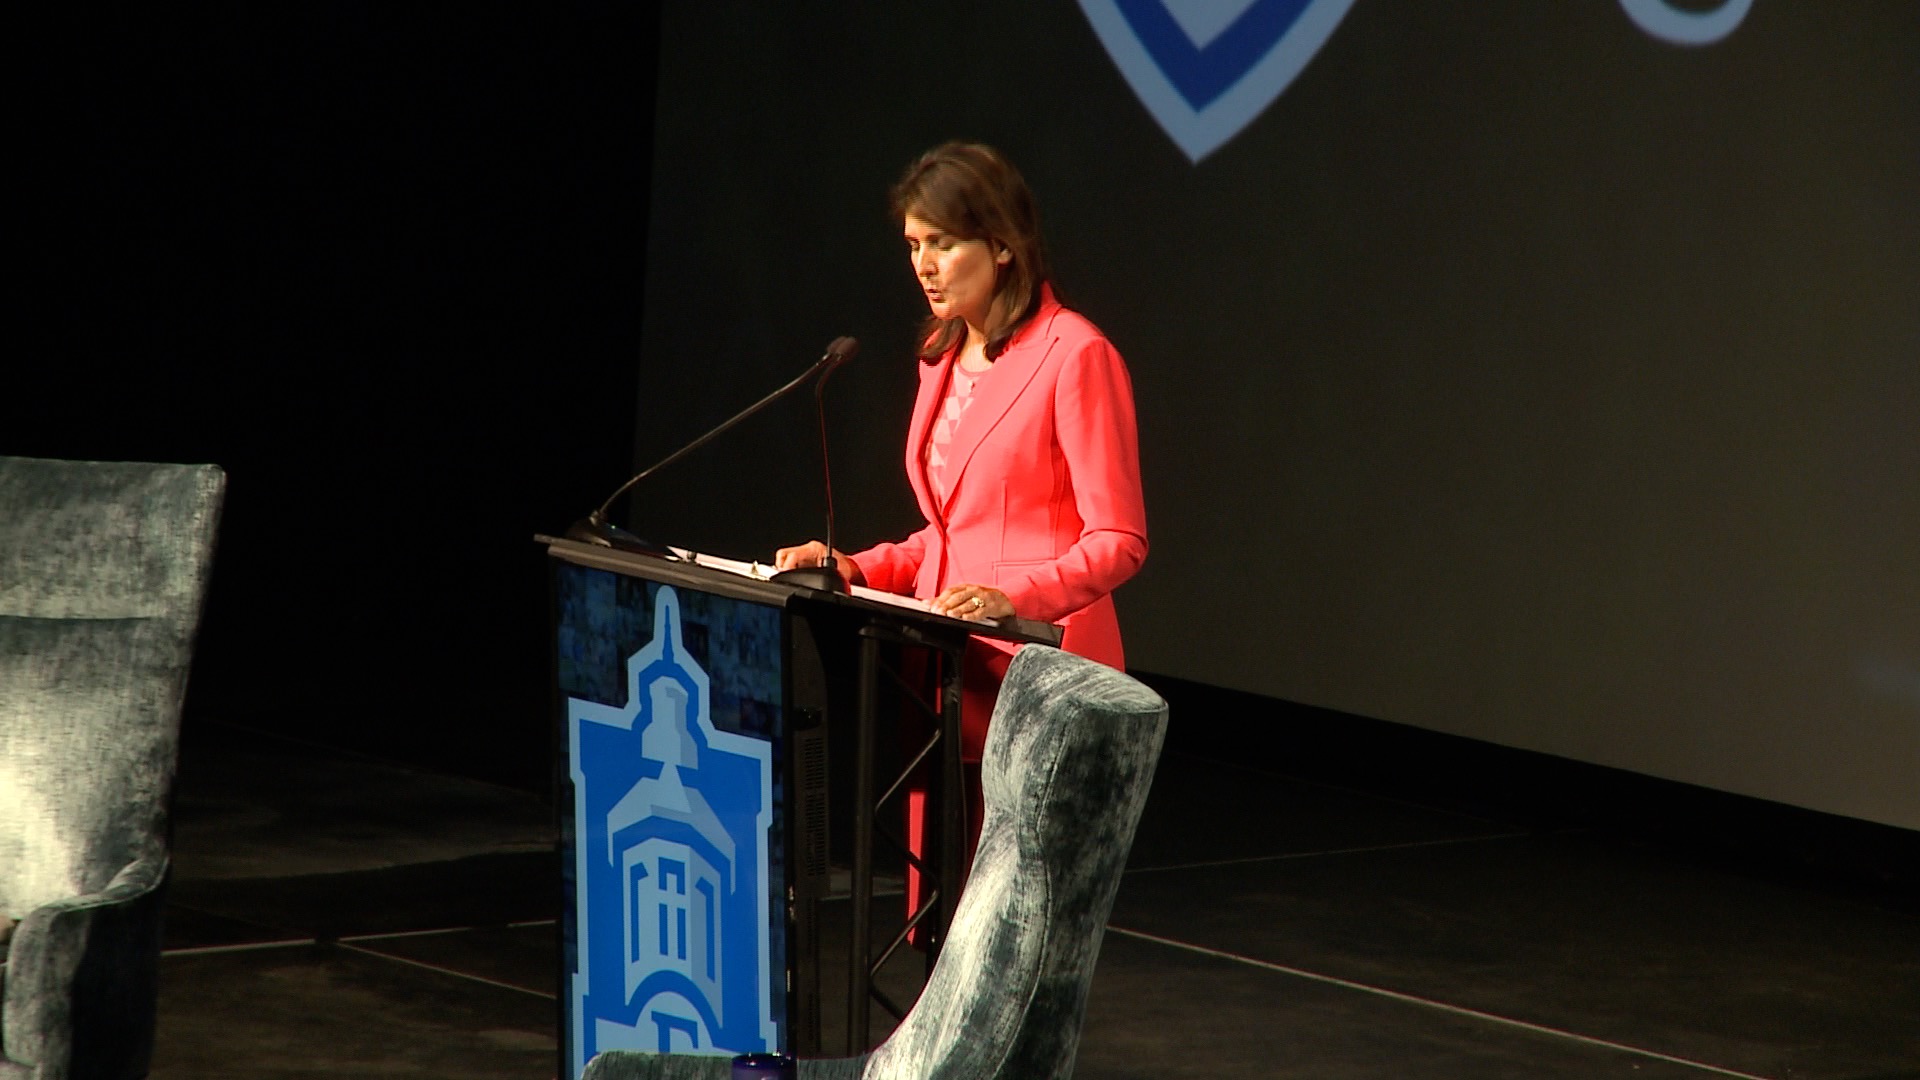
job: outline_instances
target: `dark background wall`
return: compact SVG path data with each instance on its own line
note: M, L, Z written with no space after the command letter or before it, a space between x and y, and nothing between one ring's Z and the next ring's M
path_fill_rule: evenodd
M57 17L29 42L22 146L21 335L0 394L0 453L218 461L233 483L189 720L244 724L540 787L547 767L543 564L529 534L564 527L620 478L797 373L835 335L861 336L864 357L835 378L830 402L846 542L871 543L916 525L900 462L919 308L883 191L913 154L954 135L1001 144L1039 189L1065 297L1106 328L1130 360L1139 393L1154 554L1120 601L1135 666L1163 674L1903 826L1920 828L1920 495L1920 116L1920 10L1902 0L1830 5L1761 0L1726 41L1692 50L1653 40L1614 3L1356 4L1297 81L1234 140L1195 165L1158 129L1074 5L1006 1L969 9L992 41L978 48L920 5L598 5L557 8L347 6ZM643 533L748 557L817 530L820 506L810 406L796 400L662 476L627 511Z
M346 5L129 9L113 17L63 16L28 43L27 141L10 156L31 182L22 254L24 346L12 345L0 402L0 454L214 462L228 469L230 489L189 714L541 788L549 770L543 560L530 537L562 528L626 475L631 446L657 29L649 5Z

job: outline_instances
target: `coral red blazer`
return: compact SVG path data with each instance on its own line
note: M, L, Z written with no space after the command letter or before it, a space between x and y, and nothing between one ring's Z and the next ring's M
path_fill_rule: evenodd
M928 525L899 543L884 543L851 556L871 587L929 599L951 584L987 584L1007 594L1018 616L1063 624L1063 649L1124 669L1124 655L1111 592L1138 570L1148 550L1130 377L1119 354L1091 322L1059 305L1045 286L1040 309L978 382L946 453L949 496L936 505L925 469L926 445L959 350L933 365L923 365L905 453L908 478ZM1010 652L1012 644L974 639Z

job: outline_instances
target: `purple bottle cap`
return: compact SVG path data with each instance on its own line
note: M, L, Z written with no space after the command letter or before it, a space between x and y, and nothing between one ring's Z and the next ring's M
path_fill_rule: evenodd
M794 1057L779 1053L750 1053L736 1056L732 1061L732 1080L795 1080L797 1073Z

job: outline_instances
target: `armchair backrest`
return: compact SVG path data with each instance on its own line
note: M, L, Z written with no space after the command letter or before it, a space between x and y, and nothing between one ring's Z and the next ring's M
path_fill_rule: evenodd
M225 475L214 466L76 462L0 457L0 911L18 917L51 899L97 891L120 869L163 843L165 806L175 767L181 704L210 564Z
M1014 656L1000 693L983 755L984 821L975 863L942 953L919 1001L887 1041L868 1058L864 1080L1043 1080L1071 1075L1094 963L1165 734L1167 705L1146 686L1118 671L1059 650L1029 645Z

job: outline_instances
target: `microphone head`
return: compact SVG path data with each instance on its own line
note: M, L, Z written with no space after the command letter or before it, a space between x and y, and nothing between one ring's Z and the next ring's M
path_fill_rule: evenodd
M859 350L859 342L851 336L840 336L830 343L823 358L832 367L836 367L853 358Z

